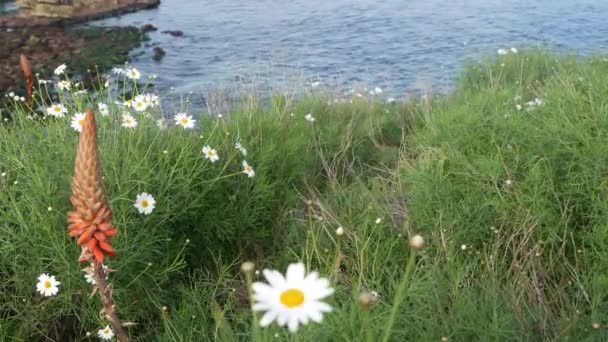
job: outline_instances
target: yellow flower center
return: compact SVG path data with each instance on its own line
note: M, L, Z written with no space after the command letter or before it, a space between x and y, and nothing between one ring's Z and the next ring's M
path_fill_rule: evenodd
M246 168L247 172L251 172L252 170L251 166L247 166Z
M44 282L44 287L47 289L51 288L52 286L51 282L48 280Z
M55 108L54 106L54 111L56 112L60 112L61 111L60 107L56 106Z
M181 121L183 124L187 124L188 123L188 119L186 118L182 118Z
M104 332L105 335L109 335L110 334L110 330L109 329L105 329Z
M214 152L212 151L208 151L207 154L208 157L212 157L214 154Z
M79 126L83 126L84 122L84 119L80 119L78 122Z
M293 289L293 288L285 291L281 293L280 297L280 301L281 303L289 308L294 308L300 306L304 301L304 293L297 289Z
M149 204L147 200L142 200L141 205L143 208L149 207L148 206Z

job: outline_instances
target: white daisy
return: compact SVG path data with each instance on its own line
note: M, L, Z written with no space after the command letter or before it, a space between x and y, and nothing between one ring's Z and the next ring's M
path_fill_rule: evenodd
M247 151L242 145L240 142L238 142L235 144L235 148L240 151L243 156L247 156Z
M174 119L176 122L176 124L181 126L184 128L193 128L196 121L192 119L192 116L190 116L185 113L179 113L175 115Z
M501 48L502 49L498 49L497 52L500 55L506 55L508 54L508 50Z
M126 70L126 76L131 79L135 80L140 79L141 75L141 73L136 69L131 67Z
M133 105L133 101L134 103L133 99L130 99L125 101L121 104L126 107L132 107Z
M332 307L321 300L334 292L326 278L319 278L318 272L312 272L306 275L304 264L296 263L288 266L285 278L280 272L273 270L264 270L263 273L268 283L256 282L252 285L254 302L252 310L265 312L260 321L260 326L264 327L276 320L280 326L287 326L290 332L296 332L300 324L304 325L311 321L321 322L324 314L332 311Z
M105 328L98 330L98 337L103 340L109 340L113 339L114 335L114 333L112 329L111 329L108 324Z
M149 194L145 192L144 192L136 196L137 197L134 206L136 207L140 214L148 215L149 214L154 210L155 206L155 200L152 195Z
M67 109L61 104L54 104L50 107L48 107L46 111L48 115L50 115L56 117L64 117L67 112Z
M142 95L138 95L134 100L133 99L132 106L136 111L140 112L144 111L148 108L148 104L146 100Z
M61 64L54 70L54 74L56 75L60 75L64 74L65 71L67 67L66 64Z
M91 268L88 268L89 271L86 272L84 276L85 279L87 283L94 285L96 284L96 281L94 277L92 272L94 268L94 266L95 265L91 264ZM108 278L108 274L109 274L108 270L108 266L104 264L102 264L102 268L104 272L106 281Z
M98 106L98 110L102 116L105 116L109 115L109 108L107 104L100 102L96 105Z
M57 83L57 87L61 90L68 90L68 92L71 88L71 84L70 82L66 80L62 80Z
M243 168L243 172L248 175L249 178L251 178L255 176L255 172L253 168L246 162L248 161L243 161L242 164Z
M510 50L511 52L516 54L518 53L518 49L514 47L511 47Z
M114 74L119 75L126 74L126 70L121 68L113 67L115 68L112 68L111 72Z
M212 163L220 159L216 150L209 147L210 146L205 146L202 151L205 156L205 158L210 160Z
M76 113L73 117L71 123L71 127L78 132L81 132L85 119L86 113Z
M137 126L137 122L135 118L129 114L124 113L122 117L122 127L129 128L134 128Z
M165 119L163 118L159 118L156 123L157 127L161 130L163 130L167 128L167 123Z
M42 274L37 278L39 281L36 286L38 292L42 295L46 297L54 296L58 293L59 289L60 282L56 280L55 276L51 276L47 274Z
M312 116L312 113L309 113L305 115L305 119L310 122L315 122L316 119Z
M374 92L376 94L380 94L384 91L379 87L375 87Z
M153 108L156 106L158 106L160 103L159 98L157 95L151 94L143 94L145 95L141 95L148 106L148 107Z

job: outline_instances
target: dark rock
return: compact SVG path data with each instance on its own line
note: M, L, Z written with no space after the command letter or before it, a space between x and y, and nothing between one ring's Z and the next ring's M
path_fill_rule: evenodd
M146 24L140 27L141 31L145 33L155 31L159 30L158 29L158 28L151 24Z
M180 30L164 30L166 31L162 31L162 33L169 34L175 37L182 37L184 34L184 32Z
M159 47L154 47L153 51L154 52L153 59L153 60L158 61L160 61L166 54L165 50L163 48Z

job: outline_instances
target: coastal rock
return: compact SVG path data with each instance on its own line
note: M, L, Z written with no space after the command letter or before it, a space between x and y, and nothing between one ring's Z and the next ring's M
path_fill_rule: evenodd
M159 30L158 29L158 28L151 24L146 24L140 27L141 31L145 33L155 31Z
M164 30L166 31L162 31L162 33L169 34L172 36L177 37L182 37L184 34L184 32L180 30Z
M160 61L166 54L166 53L164 49L160 47L154 47L153 50L154 54L153 56L153 60L158 61Z

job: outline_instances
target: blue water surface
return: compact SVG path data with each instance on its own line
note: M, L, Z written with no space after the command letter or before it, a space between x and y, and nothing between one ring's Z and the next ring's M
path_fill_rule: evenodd
M94 22L93 25L155 25L159 30L150 34L151 42L133 52L133 62L145 75L158 74L156 81L161 90L172 87L177 93L196 92L220 85L227 87L250 85L262 88L283 88L307 86L318 79L323 84L348 88L357 83L383 88L384 93L398 96L404 92L431 86L441 92L448 90L453 85L463 61L468 58L479 59L482 55L495 54L498 48L515 48L540 47L583 55L606 51L608 44L608 1L602 0L308 0L283 1L279 0L163 0L159 8ZM168 53L160 63L153 60L152 46L162 47ZM182 30L185 36L177 37L161 33L165 30Z

